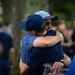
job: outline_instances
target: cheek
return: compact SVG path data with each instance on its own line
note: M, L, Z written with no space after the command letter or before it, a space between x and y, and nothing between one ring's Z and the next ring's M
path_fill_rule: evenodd
M45 27L47 28L51 28L53 26L49 25L47 26Z
M61 26L60 25L59 29L62 30L65 28Z
M48 26L46 26L46 29L48 29Z

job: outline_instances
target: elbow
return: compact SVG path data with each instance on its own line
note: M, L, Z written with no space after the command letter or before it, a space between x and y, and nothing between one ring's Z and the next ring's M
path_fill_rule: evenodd
M23 71L21 70L20 69L20 74L23 75L24 75Z
M28 70L24 70L26 69L24 67L20 67L20 74L23 75L27 75L28 74Z
M19 63L20 74L23 75L24 75L24 71L25 73L23 66L22 67Z
M23 75L23 73L20 69L20 74Z
M23 75L28 75L28 71L26 72L25 72L21 70L20 69L20 74Z
M20 68L20 74L22 75L26 75L26 73L22 70Z
M50 47L50 42L45 42L43 48Z
M23 69L20 67L19 66L20 70L20 74L23 75Z

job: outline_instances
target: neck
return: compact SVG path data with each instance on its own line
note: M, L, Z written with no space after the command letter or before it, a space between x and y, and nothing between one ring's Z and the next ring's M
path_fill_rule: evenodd
M29 34L40 36L44 36L47 32L46 29L45 31L41 33L33 31L29 31Z
M29 31L29 34L35 35L36 33L33 31Z
M44 36L47 32L46 29L45 31L41 33L37 32L36 35L40 36Z

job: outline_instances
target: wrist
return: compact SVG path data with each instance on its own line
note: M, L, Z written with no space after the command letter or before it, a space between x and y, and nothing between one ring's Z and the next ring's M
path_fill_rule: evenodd
M63 63L64 66L62 67L65 67L65 64L63 59L59 61L62 63Z

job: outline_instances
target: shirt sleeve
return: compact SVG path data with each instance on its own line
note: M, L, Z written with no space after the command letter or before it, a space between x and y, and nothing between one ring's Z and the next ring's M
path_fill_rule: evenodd
M33 48L33 43L36 38L38 38L38 36L28 35L27 35L23 37L22 41L21 54L22 61L25 63L27 58L26 53L27 55L27 51L31 51L32 46Z
M22 47L23 47L27 50L32 50L30 49L34 46L33 45L34 40L38 38L39 36L30 35L26 35L22 40Z

